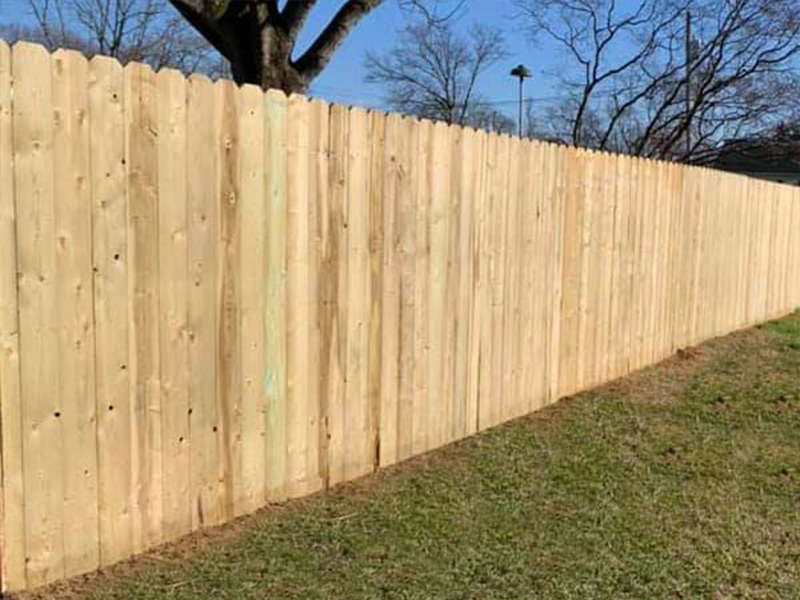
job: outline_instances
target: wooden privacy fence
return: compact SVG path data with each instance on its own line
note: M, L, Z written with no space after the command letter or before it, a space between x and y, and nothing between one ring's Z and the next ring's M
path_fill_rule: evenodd
M268 92L129 65L21 44L11 50L0 43L0 403L2 407L2 576L4 589L19 590L95 569L206 526L217 525L273 501L310 494L537 409L560 398L658 361L687 345L789 312L800 300L800 190L718 172L555 146Z

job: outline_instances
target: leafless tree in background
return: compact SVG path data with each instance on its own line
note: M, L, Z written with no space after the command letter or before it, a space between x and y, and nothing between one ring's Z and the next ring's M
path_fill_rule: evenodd
M329 63L333 55L360 21L386 0L344 0L330 21L303 52L295 55L297 42L312 10L319 5L320 0L289 0L282 5L279 0L169 0L192 25L230 62L234 79L239 83L251 83L266 88L282 89L287 92L304 92ZM454 0L398 0L403 6L414 12L421 11L434 22L445 22L467 2L458 0L455 8L447 8Z
M450 22L443 23L421 20L408 25L401 33L396 46L384 54L368 54L366 60L367 82L383 86L387 91L386 102L393 109L405 113L455 124L470 124L478 106L476 87L479 76L505 55L503 38L500 31L484 26L474 26L467 35L458 34ZM479 112L481 121L485 123L489 115L485 109Z
M508 134L516 134L518 126L514 119L488 104L480 103L472 107L470 111L468 120L466 124L472 127L497 133Z
M711 160L722 141L773 127L797 105L796 95L800 49L800 12L797 0L637 0L631 3L618 3L613 0L516 0L533 38L547 37L563 47L580 76L564 79L566 96L549 111L559 135L571 144L622 151L636 155L701 163ZM690 9L694 33L687 65L685 14Z
M225 75L226 66L204 39L193 31L181 16L161 0L28 0L30 11L36 23L35 27L5 27L5 33L11 42L22 39L41 43L50 49L67 48L78 50L89 56L99 54L114 57L124 64L131 61L146 62L156 69L167 67L178 69L186 73L201 71L214 76Z

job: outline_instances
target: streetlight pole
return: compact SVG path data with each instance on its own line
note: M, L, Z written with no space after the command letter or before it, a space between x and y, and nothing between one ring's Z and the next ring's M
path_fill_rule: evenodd
M519 137L522 137L523 133L523 92L524 80L531 77L532 73L524 65L520 64L512 70L510 75L519 79L519 107L518 130Z

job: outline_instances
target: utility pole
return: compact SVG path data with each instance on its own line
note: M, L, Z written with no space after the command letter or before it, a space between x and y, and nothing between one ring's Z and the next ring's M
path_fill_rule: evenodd
M692 26L691 11L688 7L686 12L685 33L686 72L685 81L685 109L686 113L685 132L685 151L687 159L691 151L692 144L691 123L691 112L692 93L691 89L693 56L692 39Z
M512 70L510 74L519 79L519 111L518 134L521 138L523 134L523 92L524 80L531 77L532 73L524 65L520 64Z

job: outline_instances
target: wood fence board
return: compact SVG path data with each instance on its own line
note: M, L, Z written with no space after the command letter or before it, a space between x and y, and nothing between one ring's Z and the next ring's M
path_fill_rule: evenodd
M398 183L396 194L400 281L399 288L398 381L399 379L397 418L397 460L403 460L413 455L415 446L414 413L417 404L416 399L415 345L416 317L415 303L417 282L416 259L417 255L416 220L416 191L419 172L417 157L418 146L421 129L415 120L406 118L401 121L400 129L404 142L399 152Z
M310 386L308 391L309 415L309 448L307 490L316 491L324 488L328 452L327 447L328 398L322 394L321 379L323 355L321 345L323 327L321 321L322 315L326 314L319 301L322 297L323 263L322 229L328 221L329 198L328 193L329 167L329 105L318 99L310 102L309 167L308 249L309 271L308 291L309 321L307 328L309 351L306 362Z
M328 236L330 207L329 184L330 106L321 100L313 100L310 105L311 117L311 129L309 141L309 157L311 168L309 187L309 293L310 313L308 370L312 386L309 391L309 401L314 415L316 438L309 442L316 453L310 457L310 480L312 489L321 489L325 487L328 458L328 439L329 399L325 379L328 352L326 350L326 333L329 327L322 321L329 320L330 280L327 271L325 240Z
M175 539L192 531L192 509L190 500L189 379L189 280L187 178L186 81L180 72L162 69L157 75L158 111L158 239L159 261L159 340L161 355L163 482L163 526L165 539Z
M92 224L88 105L88 64L83 55L73 51L58 51L52 58L54 124L53 135L56 234L57 238L56 271L56 290L58 310L58 367L60 374L60 407L62 426L65 431L62 469L64 480L63 528L66 577L89 571L99 562L99 543L97 501L97 442L96 429L94 325L92 282L93 277Z
M240 175L241 247L239 268L242 275L241 284L242 428L242 467L237 509L243 512L251 512L263 505L266 500L266 470L263 462L266 452L266 423L267 401L263 380L266 363L266 321L267 303L264 285L266 278L267 212L266 180L264 167L267 159L265 152L265 108L261 89L250 85L242 87L239 117Z
M307 495L452 442L667 357L679 348L787 313L800 302L800 193L797 189L707 169L566 147L268 92L130 63L124 70L116 61L19 44L11 50L0 42L0 414L1 418L0 574L4 591L29 588L116 562L197 529L229 521L271 502Z
M323 301L327 303L327 313L323 319L323 363L326 373L322 378L326 383L328 398L328 456L325 476L326 486L335 484L344 480L345 421L347 365L348 261L348 225L347 220L348 186L347 169L348 159L349 113L345 107L332 106L330 116L330 190L330 206L327 231L323 244L324 249L325 295Z
M307 369L310 347L311 298L309 292L310 264L310 178L309 166L313 164L310 154L310 105L303 96L291 95L288 102L287 123L287 216L286 247L287 275L286 337L287 345L287 460L288 496L295 497L305 495L316 486L317 471L314 462L318 456L316 446L318 435L316 424L317 404L310 401L310 374Z
M369 442L369 428L370 420L368 390L368 357L370 292L369 281L369 162L370 150L368 132L368 113L361 108L351 108L349 114L349 151L347 157L347 175L348 180L346 221L347 231L347 298L348 310L346 323L347 335L346 393L344 411L344 425L346 433L344 441L344 478L350 480L369 473L373 467L373 458Z
M193 530L218 523L220 518L218 507L218 472L219 454L215 429L217 425L217 366L216 353L218 345L217 296L218 283L217 242L219 238L219 215L216 197L216 179L218 155L215 151L215 131L209 125L214 123L214 91L212 83L204 77L191 77L188 82L187 97L187 164L191 166L191 173L187 174L188 216L189 306L189 407L187 411L189 422L191 505Z
M218 81L214 84L216 144L214 151L218 154L216 199L220 220L218 247L218 316L217 387L216 393L217 407L216 442L219 449L218 479L219 483L218 493L221 518L225 523L241 513L237 500L242 495L242 431L241 408L242 395L241 316L241 275L239 257L241 249L240 166L239 116L239 97L236 86L231 81Z
M381 408L379 423L379 467L387 466L397 462L399 454L399 399L401 383L400 356L401 324L401 263L402 259L400 209L401 190L405 185L402 143L405 139L402 119L397 115L390 115L386 117L384 154L380 173L373 174L382 178L382 197L378 199L382 204L382 244L381 335L379 339L381 358L380 386L377 391ZM371 389L371 396L377 390Z
M21 388L23 396L22 409L25 545L27 586L35 587L65 576L63 493L65 482L63 468L64 439L60 386L58 320L59 316L57 259L56 192L54 187L53 120L53 92L50 56L43 48L19 42L12 50L12 67L14 78L13 129L14 157L14 176L17 219L17 247Z
M129 557L133 553L131 457L132 442L129 356L127 202L123 70L116 60L96 56L90 63L89 114L91 134L91 185L93 216L95 364L97 415L98 509L99 515L99 564L104 567Z
M12 132L12 60L10 48L0 40L0 421L2 446L0 471L2 475L0 507L2 551L0 555L0 591L26 587L25 550L25 513L23 456L22 401L20 375L20 348L17 273L17 214L14 190L14 142Z
M157 158L158 116L156 76L148 66L131 63L125 69L126 156L128 195L128 252L131 348L130 359L133 445L132 470L134 485L133 520L133 550L138 553L162 541L162 466L161 407L159 325L158 164Z
M429 365L428 354L430 269L430 183L432 175L432 147L433 123L423 120L416 123L416 147L414 151L415 168L413 177L415 210L414 214L415 248L413 318L413 408L411 416L412 420L412 455L421 454L429 449L428 441L430 424L429 387L428 369Z
M426 352L428 383L427 405L428 413L427 428L428 426L427 449L443 445L445 438L443 428L447 418L445 409L446 403L443 393L446 322L446 284L448 236L448 206L450 191L450 149L449 137L450 129L446 123L438 122L433 127L430 163L430 179L431 194L429 220L429 245L430 251L428 279L429 283L429 293L428 300L429 310Z
M383 112L371 111L368 116L369 162L369 190L367 200L369 240L368 245L369 273L369 298L367 342L367 388L368 422L367 430L368 458L372 463L372 468L377 469L380 465L381 444L382 380L383 373L384 299L385 238L386 234L384 212L389 209L384 204L386 182L384 176L387 118Z
M267 187L266 278L264 283L266 298L266 361L263 385L267 400L267 420L265 465L267 481L267 500L279 501L287 498L287 433L286 429L287 407L287 381L286 377L287 355L287 333L286 312L287 290L286 234L287 224L287 99L283 93L272 90L265 95L267 166Z

